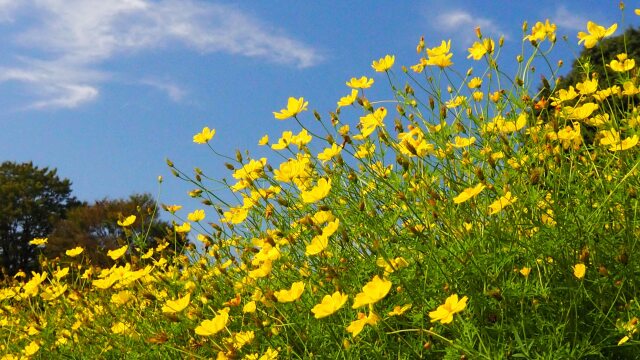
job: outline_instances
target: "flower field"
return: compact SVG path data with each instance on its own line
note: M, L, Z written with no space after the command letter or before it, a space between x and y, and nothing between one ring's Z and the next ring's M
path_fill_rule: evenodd
M477 40L465 55L477 65L465 73L455 72L450 40L437 43L417 42L417 63L404 67L390 54L372 62L372 68L349 80L333 111L312 111L310 98L292 97L269 120L288 122L292 130L255 140L274 154L268 159L241 152L226 158L231 180L213 178L197 167L192 174L167 161L174 175L194 185L188 196L200 200L203 207L186 215L178 204L159 206L174 217L176 234L200 243L183 253L170 251L180 239L167 239L157 247L145 247L145 226L132 226L141 214L128 214L117 223L127 231L120 248L108 250L112 268L96 268L83 256L83 247L69 249L64 257L44 263L40 273L20 273L0 287L0 358L261 359L345 358L362 359L517 359L635 358L640 351L638 336L640 261L637 257L640 235L640 119L638 65L624 53L602 61L616 76L601 78L585 71L583 81L561 89L553 85L561 65L546 61L557 42L554 23L523 24L522 53L515 59L500 59L503 40L484 37L476 28ZM617 31L617 24L599 25L590 21L576 37L581 47L594 48ZM193 137L194 146L209 147L217 157L215 130L205 127ZM391 100L368 99L369 88L388 86ZM548 92L535 88L542 74L551 82ZM516 62L516 73L505 74L501 62ZM45 238L32 240L32 246L47 247ZM548 64L535 70L532 62Z

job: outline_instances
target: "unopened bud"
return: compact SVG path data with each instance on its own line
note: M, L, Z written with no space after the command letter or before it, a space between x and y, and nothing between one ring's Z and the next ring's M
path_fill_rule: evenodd
M476 27L475 30L476 35L480 40L482 37L482 35L480 27Z

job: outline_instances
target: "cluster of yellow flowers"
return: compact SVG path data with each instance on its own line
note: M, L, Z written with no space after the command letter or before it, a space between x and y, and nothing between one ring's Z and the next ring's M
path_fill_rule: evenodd
M0 348L15 358L37 356L42 348L63 353L74 343L101 348L99 356L109 356L132 343L162 344L184 356L216 355L218 359L270 359L308 356L329 340L346 352L359 346L359 340L375 333L378 338L410 342L427 352L435 338L446 346L454 343L443 336L460 334L460 321L471 327L487 302L486 298L500 298L503 277L512 291L520 290L517 301L523 309L536 283L549 284L564 275L571 281L562 286L584 289L596 275L609 279L607 267L589 261L589 246L565 244L542 256L537 252L552 234L561 234L573 207L585 207L616 219L603 224L604 231L622 233L619 219L632 221L616 199L618 188L606 188L606 194L592 201L572 195L571 188L545 182L544 176L569 165L570 174L581 173L585 179L637 178L637 165L627 165L637 156L640 110L634 102L639 92L635 61L622 52L606 65L623 79L613 86L593 77L535 100L523 91L516 102L490 75L475 76L470 68L461 86L424 88L424 101L409 84L394 94L396 100L383 106L368 99L365 93L375 82L365 75L345 82L350 93L340 98L322 136L310 128L283 132L274 144L266 134L258 143L272 149L282 162L272 165L266 157L251 158L238 152L235 164L227 164L234 183L221 182L238 202L222 201L219 193L207 190L200 168L189 195L211 208L194 210L182 218L180 204L162 207L181 221L173 223L175 237L143 249L131 230L144 225L134 214L116 221L132 238L103 254L114 265L105 269L91 265L87 248L73 245L40 273L19 273L0 290L0 332L9 338ZM416 49L422 57L411 68L416 74L445 70L453 65L450 39L429 49L422 38ZM486 38L476 29L477 40L468 50L468 58L478 61L487 58L490 70L502 41ZM524 39L536 49L545 41L556 42L556 25L546 21L525 29ZM283 109L272 113L276 120L294 119L299 125L310 104L304 97L290 97ZM616 31L616 24L606 28L589 21L586 32L578 33L579 42L589 49ZM371 62L375 72L392 72L396 57L390 54ZM199 242L200 252L171 253L192 234ZM629 342L636 331L637 319L617 324L625 335L618 344ZM206 127L192 137L195 144L209 144L217 131ZM632 109L618 114L608 110L612 99L626 99ZM544 295L530 297L532 309L556 298ZM47 247L46 237L31 240L33 247ZM353 124L340 114L358 110ZM591 144L585 138L585 129L595 130ZM588 199L596 190L584 187ZM409 356L425 355L417 350Z

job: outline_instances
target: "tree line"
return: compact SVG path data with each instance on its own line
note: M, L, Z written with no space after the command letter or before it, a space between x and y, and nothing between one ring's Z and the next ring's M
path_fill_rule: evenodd
M5 161L0 166L0 280L22 271L28 275L32 271L38 271L42 260L65 260L65 251L78 246L84 247L83 256L87 257L91 264L102 267L112 266L113 261L106 256L107 251L125 245L125 239L134 240L134 246L145 248L155 247L160 241L178 239L178 249L182 250L186 244L186 240L174 233L170 223L158 219L156 202L150 194L135 194L126 199L104 199L89 203L80 201L72 195L71 180L59 178L56 169L34 167L33 162L19 163ZM116 223L130 215L136 215L135 223L125 229ZM32 243L32 240L46 238L47 242L44 248Z

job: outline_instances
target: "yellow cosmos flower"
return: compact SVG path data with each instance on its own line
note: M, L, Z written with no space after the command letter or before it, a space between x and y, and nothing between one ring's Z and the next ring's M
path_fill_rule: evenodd
M437 310L429 312L429 317L431 318L431 322L439 321L443 324L451 323L453 319L453 315L464 310L466 307L468 299L466 295L459 300L457 294L453 294L446 299L445 304L438 306Z
M617 139L616 136L612 136L615 140L610 142L608 145L610 145L609 150L612 151L624 151L636 146L638 143L639 139L638 135L634 135L623 140L621 142L619 136L616 131ZM604 141L608 141L604 138L600 140L602 144ZM615 132L615 130L610 130L611 132Z
M526 278L528 277L531 271L531 268L529 267L524 267L519 270L519 273L525 277Z
M309 256L318 254L325 250L328 246L328 240L331 235L337 231L339 224L339 219L335 219L327 224L322 230L322 234L314 237L309 245L307 245L305 255Z
M483 81L482 80L480 77L474 77L469 81L467 85L470 89L474 89L482 87L481 86Z
M68 275L69 271L69 267L64 267L66 268L60 269L58 268L53 274L56 279L59 280Z
M486 187L484 184L480 183L475 186L470 188L465 189L465 190L455 197L453 199L455 204L459 204L465 202L470 199L474 197L482 191Z
M279 302L284 303L288 302L292 302L296 300L300 297L304 290L305 286L304 282L294 282L289 290L282 290L274 292L274 295Z
M478 60L482 59L485 54L489 53L489 54L493 53L495 48L495 44L494 40L490 39L483 39L482 42L474 42L471 48L468 49L469 53L468 58L473 58L474 60Z
M402 257L400 257L385 259L383 257L379 257L376 261L376 265L380 267L384 268L385 276L398 270L409 266L407 260Z
M345 124L338 129L338 133L342 136L347 136L349 134L350 128L348 124Z
M394 306L394 307L392 311L387 314L390 316L398 316L404 314L407 310L411 309L412 305L413 304L405 304L407 305L399 306L400 305Z
M299 148L307 144L312 140L312 137L305 128L301 132L296 135L291 137L291 143L298 146Z
M108 255L111 259L116 260L121 257L125 254L128 248L128 245L126 245L114 250L109 250L107 253L107 257Z
M569 106L563 107L563 113L566 114L567 118L571 120L583 120L589 117L593 112L599 108L599 105L595 103L586 103L577 107L573 107Z
M446 41L442 39L441 45L433 48L429 48L426 50L429 57L433 57L438 56L445 55L450 52L451 40Z
M617 72L625 72L630 70L635 67L635 59L628 59L628 55L625 53L621 53L616 56L618 60L612 60L608 65L611 69Z
M425 65L433 66L437 66L441 68L452 66L453 64L451 61L452 53L449 53L450 50L451 40L445 41L443 40L440 46L428 49L427 50L428 59L426 60Z
M575 98L579 95L575 90L574 86L570 86L569 89L561 89L556 92L557 97L550 97L550 99L554 101L552 101L551 105L556 106L562 103L562 102L569 101Z
M191 228L191 226L189 222L184 222L183 224L179 225L175 224L174 226L174 230L178 233L186 233L190 232Z
M384 119L387 115L387 111L385 107L380 107L373 112L366 115L360 118L361 134L354 136L355 140L362 140L370 135L379 127L384 127Z
M272 269L272 261L264 261L258 268L253 270L249 271L248 276L253 279L261 278L265 277L270 274L270 273Z
M114 277L106 277L108 278L94 280L92 283L93 286L98 288L101 289L107 289L114 285L114 283L118 280Z
M355 298L354 303L351 308L355 309L367 305L373 304L377 302L383 298L387 295L392 285L391 281L383 279L376 275L375 277L362 288L362 292L358 293Z
M34 340L35 341L31 341L23 350L23 354L28 357L30 357L34 355L39 351L40 347L39 343L38 342Z
M433 66L437 66L441 68L444 68L449 67L453 65L453 62L451 61L452 53L431 57L426 61L426 65Z
M134 298L134 296L132 292L128 290L122 290L124 291L119 291L119 292L112 295L111 298L110 302L114 304L120 305L124 305L130 301Z
M489 215L491 215L495 214L499 212L506 207L514 203L517 199L517 197L513 197L510 191L503 196L502 196L497 200L492 203L489 207L490 210Z
M63 294L66 290L67 288L67 284L63 285L57 284L59 285L52 285L44 289L44 290L41 294L42 299L46 301L51 301L57 298Z
M265 135L259 140L258 145L261 146L267 145L269 141L269 136L267 135Z
M301 112L307 110L308 102L304 101L304 98L301 97L297 99L289 96L288 102L286 108L280 110L280 112L273 112L275 118L281 120L287 119L295 116Z
M580 279L584 278L586 272L586 268L585 264L581 263L579 263L573 266L573 272L574 276L578 279Z
M180 312L188 306L190 302L190 293L188 293L183 297L179 298L175 300L167 300L165 304L162 307L162 313L175 313Z
M85 250L81 247L79 246L72 249L70 249L65 252L66 255L70 257L74 257L82 253Z
M251 301L249 302L243 306L243 313L254 313L256 310L256 303L255 301Z
M587 26L588 34L584 32L579 32L577 36L579 40L580 45L583 41L586 48L592 48L596 45L598 41L613 34L617 28L617 24L615 23L607 29L591 21L588 21Z
M209 127L204 127L201 132L194 135L193 138L193 142L199 144L205 144L209 142L213 137L215 135L216 131L215 129L209 129Z
M133 325L127 322L122 322L120 321L116 323L111 327L112 334L121 334L125 335L130 334L133 332Z
M611 130L604 130L599 132L599 133L602 137L600 140L600 144L605 146L609 146L613 148L615 148L620 142L620 135L618 131L614 129L609 129Z
M455 108L461 105L467 100L466 96L456 96L456 97L452 99L447 101L445 104L446 107L450 109L453 108Z
M48 240L48 238L34 238L33 240L29 241L29 244L31 245L40 246L38 245L43 245L47 244Z
M343 148L335 143L330 147L326 148L320 153L316 157L324 163L325 163L341 153L342 149Z
M385 72L389 70L393 65L395 60L395 56L390 55L386 55L385 57L380 59L377 61L373 61L372 65L373 69L377 72Z
M633 96L639 93L640 93L640 89L637 88L633 81L626 81L623 85L623 89L622 94L628 96Z
M230 308L227 307L217 313L219 314L210 320L205 320L200 323L200 325L195 328L195 334L203 336L210 336L214 335L226 327L228 323L229 319L229 312Z
M349 87L356 89L360 88L363 89L369 88L373 85L374 81L372 78L368 78L365 76L363 76L358 79L354 77L349 80L346 84Z
M304 203L314 203L324 198L328 195L331 188L331 179L322 178L318 181L317 185L310 190L301 192L301 197Z
M359 146L356 153L355 152L354 157L361 159L369 156L373 154L375 150L376 147L374 143L364 143Z
M523 40L528 40L533 43L534 42L541 42L548 38L550 41L555 42L556 37L555 32L557 28L556 24L550 23L548 19L544 23L540 22L536 22L536 24L532 27L531 31L531 35L526 36Z
M196 222L200 221L204 219L206 215L205 216L205 211L201 209L197 209L187 215L188 220L192 222Z
M358 319L351 322L351 324L346 328L347 332L351 333L354 338L363 330L364 326L368 324L373 326L377 324L380 319L375 313L371 312L368 316L363 313L358 313Z
M597 91L598 85L598 80L599 79L595 78L593 79L584 81L576 84L576 88L580 93L582 95L588 95L593 93Z
M279 351L273 349L269 347L265 353L261 356L258 359L256 354L256 359L259 360L276 360L278 359Z
M410 66L410 67L414 72L419 73L423 72L424 69L427 64L427 59L423 57L424 58L420 58L420 62L417 64Z
M145 253L146 254L141 255L141 259L147 259L152 257L154 253L154 249L152 248Z
M172 214L174 214L182 208L182 206L180 205L163 205L164 210L169 212Z
M458 148L468 147L474 143L475 143L476 139L475 137L468 138L464 138L457 135L454 139L453 147Z
M291 144L291 140L294 134L290 131L284 131L276 144L271 144L271 148L275 150L281 150L286 148Z
M334 313L338 310L345 304L348 299L348 295L342 293L336 290L332 295L328 295L324 296L320 304L315 305L311 310L317 320L318 319L326 317Z
M325 250L328 246L328 237L321 235L317 235L319 236L315 236L312 240L311 243L306 246L305 255L308 256L316 255L320 253Z
M564 149L567 149L572 146L575 150L579 149L582 143L581 128L579 123L574 122L573 126L566 126L557 132L557 137L562 143Z
M233 334L231 338L231 342L234 348L237 349L241 349L244 345L253 341L255 337L255 333L252 331L243 331L245 332L240 332ZM215 360L219 360L219 357L218 359Z
M343 107L352 105L355 101L357 97L358 93L358 89L352 89L351 94L340 98L340 99L337 103L338 107Z
M118 220L117 223L118 225L123 227L127 227L131 225L135 222L136 218L136 216L135 215L132 215L128 216L123 220L122 221Z

